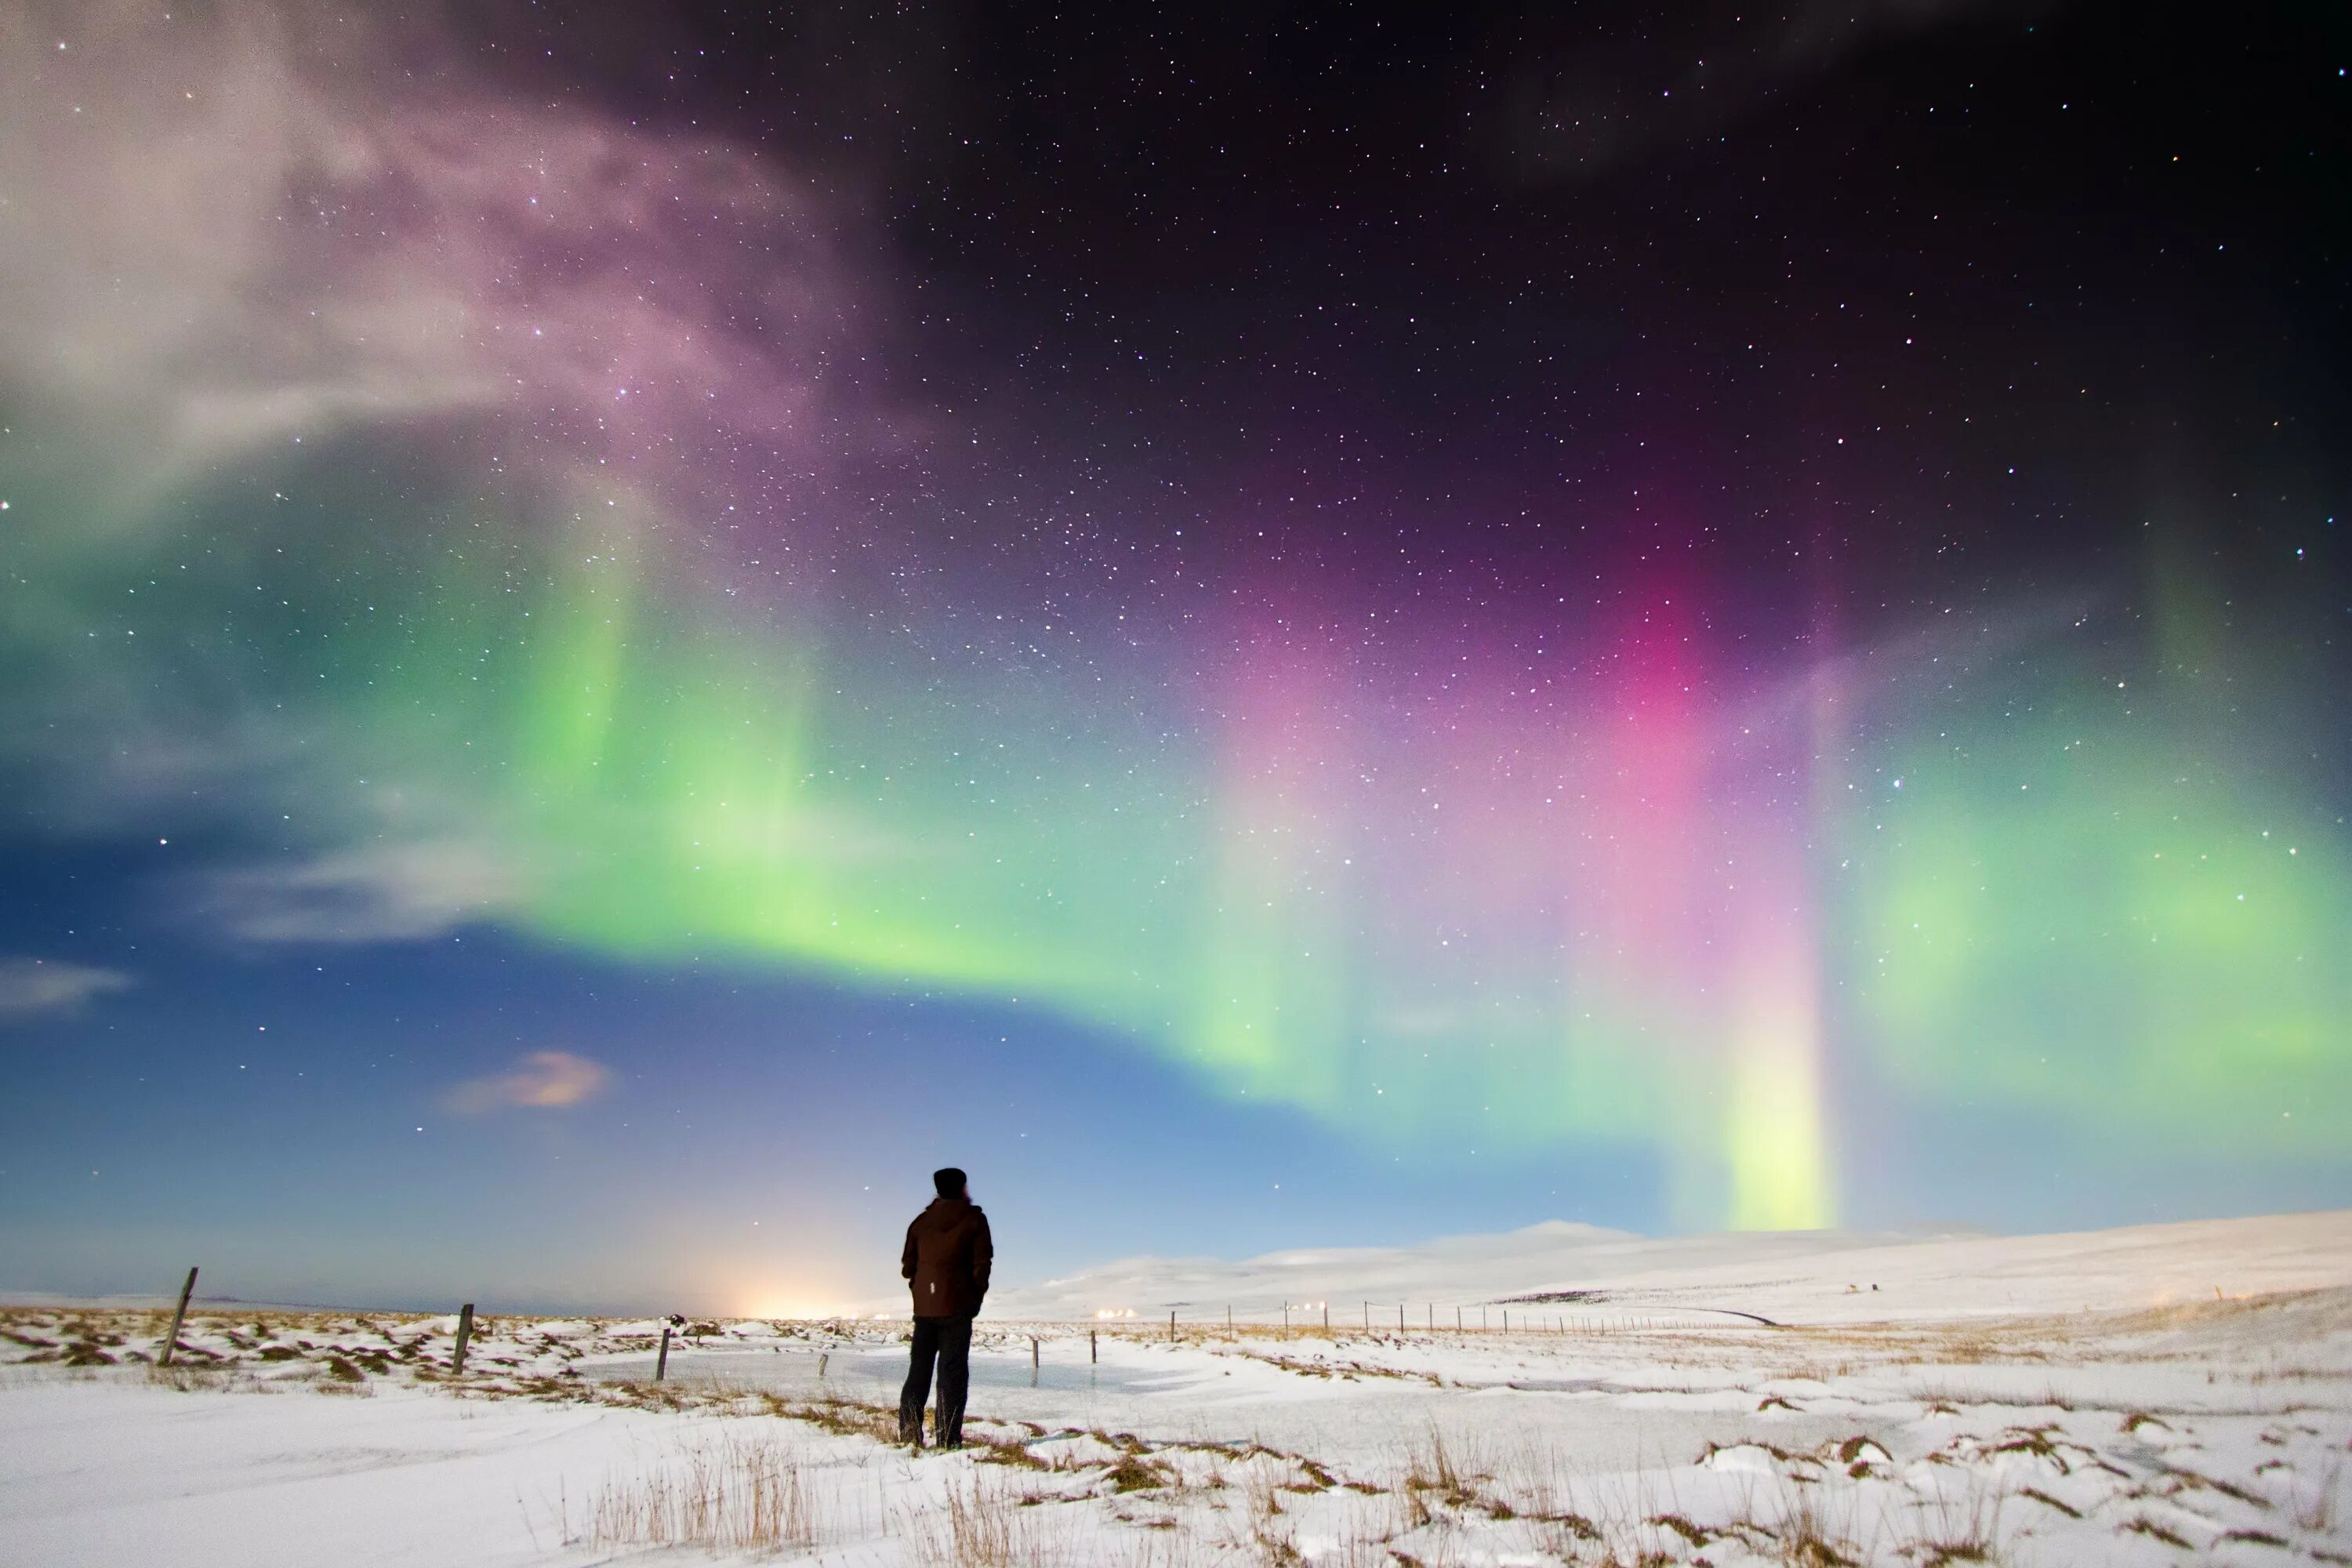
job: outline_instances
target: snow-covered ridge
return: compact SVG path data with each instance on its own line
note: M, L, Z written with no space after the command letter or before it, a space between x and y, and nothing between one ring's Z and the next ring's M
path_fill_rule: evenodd
M1469 1309L1520 1301L1549 1312L1563 1296L1578 1310L1660 1312L1732 1310L1791 1322L1889 1321L2123 1309L2352 1284L2352 1209L2312 1214L2146 1226L2096 1232L2033 1237L1889 1237L1835 1232L1753 1233L1657 1239L1556 1221L1501 1235L1450 1237L1402 1248L1289 1249L1244 1260L1133 1258L991 1296L991 1314L1017 1319L1085 1319L1108 1310L1218 1319L1229 1305L1240 1318L1265 1322L1285 1304L1329 1302L1336 1318L1371 1305L1373 1321L1394 1323L1401 1304L1409 1327Z

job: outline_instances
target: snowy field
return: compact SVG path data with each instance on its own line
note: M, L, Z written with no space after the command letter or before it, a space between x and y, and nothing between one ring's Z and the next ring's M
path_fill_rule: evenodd
M968 1450L916 1455L886 1445L904 1353L891 1322L707 1322L672 1350L667 1383L650 1383L656 1321L487 1318L460 1379L449 1373L454 1318L208 1307L193 1312L178 1366L152 1365L167 1315L153 1309L26 1304L0 1313L0 1563L563 1563L779 1560L881 1565L1687 1563L2352 1563L2352 1212L2052 1237L1895 1242L1830 1236L1645 1240L1562 1226L1402 1250L1295 1252L1240 1264L1133 1262L1005 1295L976 1342Z

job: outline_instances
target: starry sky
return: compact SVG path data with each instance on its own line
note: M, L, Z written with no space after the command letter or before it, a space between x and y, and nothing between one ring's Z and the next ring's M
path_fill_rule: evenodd
M968 1167L1013 1279L1115 1257L1388 1243L1564 1218L1640 1230L2081 1226L2352 1204L2352 577L2343 549L2352 447L2352 20L2332 7L2259 5L2196 18L2025 0L1798 0L1787 6L789 7L0 0L0 1288L161 1291L192 1261L220 1293L297 1301L788 1312L889 1300L898 1231L940 1163Z

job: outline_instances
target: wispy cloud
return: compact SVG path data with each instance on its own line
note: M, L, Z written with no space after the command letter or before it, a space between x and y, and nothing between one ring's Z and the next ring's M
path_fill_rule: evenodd
M0 959L0 1023L75 1014L95 996L122 990L134 984L131 976L118 971L59 961L19 956Z
M289 867L250 868L216 876L198 901L205 917L248 942L352 943L422 939L491 917L511 904L521 892L521 879L508 862L483 846L460 840L442 839L402 844L372 845L326 855Z
M175 17L130 0L53 0L0 10L0 169L12 202L0 248L12 308L0 315L0 363L81 432L126 443L144 482L170 482L240 454L425 414L520 415L535 439L505 446L506 458L591 473L612 453L656 460L667 483L688 484L743 438L814 430L842 415L825 370L854 325L858 291L834 253L840 213L813 182L707 132L667 136L608 111L514 99L468 70L465 37L433 21L255 0L228 0ZM383 59L431 59L429 90ZM651 289L644 278L691 267L693 285ZM821 444L799 439L794 470L822 462Z
M527 1055L508 1073L462 1081L451 1090L446 1101L451 1110L466 1114L480 1114L505 1108L562 1109L579 1104L600 1093L611 1077L607 1068L592 1059L562 1050L542 1050Z

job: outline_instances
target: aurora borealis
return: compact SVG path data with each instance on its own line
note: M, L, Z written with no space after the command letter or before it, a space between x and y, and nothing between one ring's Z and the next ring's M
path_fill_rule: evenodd
M857 1216L958 1156L1034 1261L1584 1218L1651 1229L2085 1222L2342 1203L2352 1187L2352 835L2347 835L2345 308L2343 32L2273 16L2224 60L2094 8L1865 7L1857 20L1555 23L1511 10L1446 22L1282 9L1261 22L1025 20L982 9L666 16L11 3L0 8L0 866L18 890L0 936L12 1287L138 1289L158 1238L210 1226L260 1293L402 1289L403 1266L334 1264L331 1190L415 1193L416 1237L464 1236L510 1295L824 1304L869 1279ZM687 1171L726 1211L679 1229L642 1205ZM492 1187L546 1243L511 1254L467 1196ZM1186 1171L1194 1198L1107 1204L1153 1169ZM677 1249L604 1273L582 1260L653 1229ZM177 1234L148 1208L165 1168L188 1184Z

